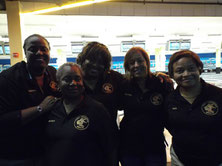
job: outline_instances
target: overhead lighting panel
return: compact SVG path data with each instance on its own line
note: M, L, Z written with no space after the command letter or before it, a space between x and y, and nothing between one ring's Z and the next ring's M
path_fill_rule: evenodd
M164 37L164 35L149 35L149 37Z
M82 35L81 38L99 38L99 36L95 36L87 35Z
M221 34L208 34L208 36L221 36Z

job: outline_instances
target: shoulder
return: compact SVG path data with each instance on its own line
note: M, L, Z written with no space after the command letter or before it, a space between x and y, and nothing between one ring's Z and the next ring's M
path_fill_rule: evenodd
M170 93L166 95L165 102L165 104L172 103L173 103L177 102L179 93L178 94L178 89L176 89L170 92Z
M0 75L0 81L3 82L1 81L6 81L6 80L10 82L13 82L17 84L19 83L18 79L19 80L24 77L24 76L27 72L26 71L26 64L23 60L22 62L17 63L8 69L1 72Z
M222 95L222 88L220 88L214 85L204 82L202 82L203 86L204 89L202 89L208 93L208 94L215 95Z
M94 99L87 95L86 94L84 101L85 99L84 104L87 108L89 108L91 113L103 116L103 115L107 116L109 114L108 111L103 104Z
M156 89L160 91L167 91L166 87L165 89L165 84L161 82L161 80L159 78L152 74L147 80L148 80L148 85L149 83L151 87L152 85L153 89Z
M124 79L123 75L120 73L116 71L112 70L111 70L107 72L107 76L108 74L111 78L120 80Z
M91 97L87 95L85 95L85 100L84 98L85 105L89 106L87 107L98 109L99 108L100 109L104 109L105 108L104 105Z
M26 65L26 63L24 62L20 62L18 63L17 63L6 70L2 71L0 75L2 78L2 76L5 77L12 77L16 75L14 74L19 72L19 71L24 69Z
M52 66L48 66L47 68L47 72L48 71L50 75L56 75L57 70L53 67Z

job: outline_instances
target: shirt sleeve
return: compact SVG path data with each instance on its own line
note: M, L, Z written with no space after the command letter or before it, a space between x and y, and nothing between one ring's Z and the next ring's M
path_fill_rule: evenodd
M0 130L2 131L12 129L18 127L20 124L21 126L21 110L19 110L19 96L17 88L15 88L15 86L6 79L4 77L0 77L0 118Z
M108 166L116 166L118 162L117 159L117 138L117 132L116 132L112 122L111 123L111 118L108 112L105 108L106 107L101 107L101 112L97 115L98 117L98 121L99 123L97 129L98 127L99 136L102 149L103 148L105 160L105 165Z

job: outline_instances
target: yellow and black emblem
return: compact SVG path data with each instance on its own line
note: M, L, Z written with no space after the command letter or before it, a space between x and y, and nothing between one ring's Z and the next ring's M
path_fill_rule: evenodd
M79 130L84 130L88 128L89 124L89 118L88 117L84 115L82 115L78 116L76 119L75 117L74 123L74 127Z
M213 101L207 101L205 102L201 105L201 109L203 113L207 115L212 116L217 114L219 109L217 103Z
M53 91L57 91L58 89L57 83L55 81L51 81L49 85Z
M109 83L105 83L104 85L103 83L102 89L103 87L103 92L108 93L106 94L110 94L113 93L114 87L113 89L113 85Z
M162 94L158 93L155 93L151 95L150 100L153 105L161 105L163 101L163 97Z

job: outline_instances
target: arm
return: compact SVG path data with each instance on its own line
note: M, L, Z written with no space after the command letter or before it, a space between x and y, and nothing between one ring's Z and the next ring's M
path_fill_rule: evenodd
M23 109L22 106L23 108L21 101L19 97L21 92L18 87L17 87L13 84L5 79L6 78L1 77L0 80L0 125L1 131L6 129L6 133L9 129L14 130L16 129L22 125L40 116L41 115L39 111L36 106L35 106L28 108ZM52 96L51 97L47 97L40 105L42 108L42 113L46 112L51 106L52 99L54 99Z
M21 116L22 124L25 124L47 112L51 109L58 99L52 96L48 96L37 106L35 106L24 109L21 110Z
M165 87L168 92L171 92L174 88L174 83L169 76L169 75L166 74L161 72L157 72L156 74L155 72L155 75Z

